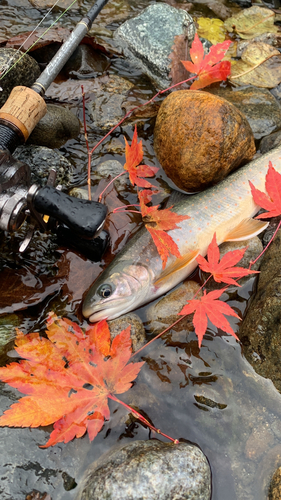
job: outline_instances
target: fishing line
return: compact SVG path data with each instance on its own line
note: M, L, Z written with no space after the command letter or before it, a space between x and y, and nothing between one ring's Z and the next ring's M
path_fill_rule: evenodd
M32 48L38 43L40 39L44 37L47 32L53 27L70 8L75 4L77 0L73 0L72 2L59 16L44 32L43 34L39 36L37 40L28 48L14 64L5 71L3 75L0 76L0 81L5 77ZM51 12L53 8L57 5L60 0L56 0L55 4L50 9L43 18L29 35L19 48L18 48L16 53L15 54L12 59L14 59L20 50L29 38L30 38L40 25L46 18ZM2 70L4 67L3 65Z

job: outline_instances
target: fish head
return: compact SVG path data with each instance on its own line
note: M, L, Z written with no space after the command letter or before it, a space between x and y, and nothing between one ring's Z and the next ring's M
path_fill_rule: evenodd
M89 318L89 322L96 322L105 319L113 319L136 308L147 301L148 293L152 284L152 276L148 267L136 264L125 263L116 267L110 273L110 269L104 271L92 286L86 296L82 310L84 317Z

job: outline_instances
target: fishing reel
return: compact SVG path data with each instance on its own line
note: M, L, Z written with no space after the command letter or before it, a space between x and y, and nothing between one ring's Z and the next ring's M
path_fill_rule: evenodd
M26 220L29 224L26 235L19 247L19 252L23 252L27 249L36 229L55 232L60 240L76 248L89 258L96 261L100 260L108 242L108 235L103 229L107 212L107 208L99 202L74 198L62 192L54 187L57 172L51 170L46 186L42 187L35 184L30 186L30 170L28 165L18 160L14 159L8 150L0 149L0 230L13 233L19 229Z

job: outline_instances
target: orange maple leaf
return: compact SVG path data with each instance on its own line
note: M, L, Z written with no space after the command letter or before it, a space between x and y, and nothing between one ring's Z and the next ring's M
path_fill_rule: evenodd
M220 262L219 261L220 255L219 248L216 241L216 232L208 248L207 257L208 257L208 261L199 254L196 259L201 270L211 274L216 282L222 283L232 284L240 286L233 278L234 277L240 278L252 274L260 272L258 271L251 270L241 267L233 267L242 259L247 248L227 252L222 258Z
M224 293L225 289L212 291L207 294L205 290L203 296L198 299L193 299L188 302L179 313L179 315L187 315L194 312L193 323L196 335L198 336L199 347L201 347L202 340L207 328L208 318L215 326L232 335L238 340L239 340L225 316L232 316L241 319L229 305L219 300L219 297Z
M126 146L125 151L126 162L123 168L128 171L129 175L129 179L133 186L135 185L146 188L152 187L151 183L142 177L153 177L159 169L157 167L153 167L146 165L139 165L143 158L143 154L142 141L137 142L137 127L135 126L131 147L127 141L124 137Z
M259 219L275 217L281 215L281 174L276 171L272 165L272 161L269 161L268 170L266 176L265 187L269 197L263 192L255 188L251 181L249 181L253 198L256 204L268 211L267 212L259 215L255 218Z
M170 210L174 207L172 206L167 209L163 209L159 210L159 205L149 207L145 204L152 199L151 198L153 191L149 190L150 192L146 194L146 190L139 192L139 197L142 216L147 229L150 233L156 246L163 263L162 265L164 270L170 253L178 258L182 257L181 256L177 245L173 239L166 231L175 229L180 227L177 224L182 221L191 217L187 216L182 216Z
M6 367L0 368L0 379L28 396L22 398L0 417L0 426L21 427L35 427L54 423L54 428L49 440L43 448L62 442L67 443L75 437L82 437L87 430L90 440L93 440L104 424L104 419L108 419L110 415L107 399L112 395L124 393L128 390L141 369L143 362L127 364L131 355L130 327L123 331L110 344L110 333L105 319L91 327L84 333L78 325L66 319L59 319L52 313L47 322L48 340L37 333L24 334L17 331L16 352L24 359L17 363L12 363Z
M209 53L204 57L204 48L196 32L190 51L190 55L192 62L188 61L181 61L184 66L190 73L194 73L198 76L198 80L193 83L190 88L192 90L198 90L218 81L226 80L231 71L231 63L228 61L224 61L220 62L224 56L232 42L228 40L218 44L211 46Z

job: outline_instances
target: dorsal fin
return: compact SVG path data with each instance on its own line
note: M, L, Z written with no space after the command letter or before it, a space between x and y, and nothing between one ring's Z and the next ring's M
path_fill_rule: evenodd
M160 285L163 285L164 282L168 280L170 276L179 271L182 270L193 261L194 261L199 254L201 252L197 249L193 251L191 251L188 253L183 257L177 259L173 264L163 271L163 272L160 277L154 284L156 287Z
M244 219L241 223L228 233L224 241L239 241L246 240L252 238L262 232L268 226L269 222L263 222L252 218Z

